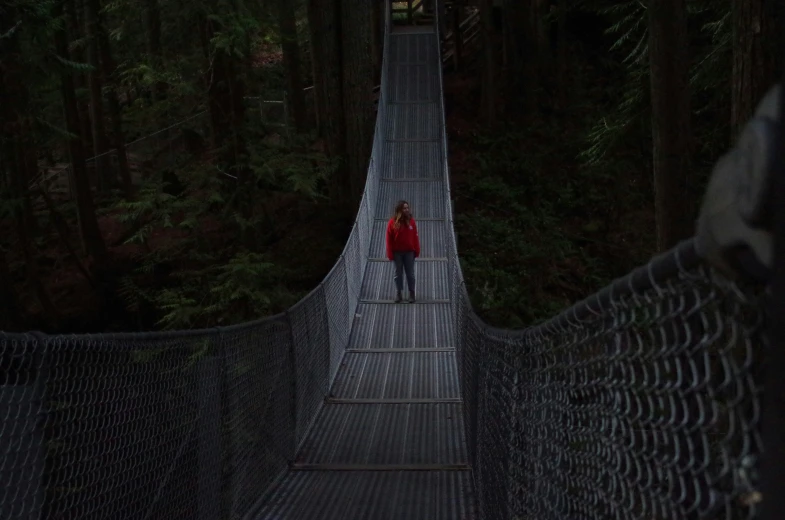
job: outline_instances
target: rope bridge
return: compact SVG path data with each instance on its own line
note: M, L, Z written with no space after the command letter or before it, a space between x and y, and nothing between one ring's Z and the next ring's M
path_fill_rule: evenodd
M707 216L706 241L690 240L546 323L520 331L491 329L473 313L462 275L454 233L447 162L439 39L433 27L392 29L387 12L382 87L367 183L352 232L336 265L319 286L285 313L233 327L165 333L54 336L0 334L0 516L4 519L440 519L635 519L751 518L757 515L756 471L760 442L760 367L765 341L764 284L738 277L709 258L725 244ZM385 221L397 199L407 199L420 227L422 254L416 263L418 303L394 305L393 265L383 260Z

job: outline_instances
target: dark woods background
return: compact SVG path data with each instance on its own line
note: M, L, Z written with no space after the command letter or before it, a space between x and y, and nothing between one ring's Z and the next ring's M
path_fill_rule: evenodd
M342 249L362 191L372 138L381 54L381 3L346 0L232 0L15 0L0 7L0 330L70 332L209 327L248 320L288 308L322 279ZM637 1L478 0L446 3L445 92L460 251L473 303L483 317L496 325L518 327L545 318L690 235L708 174L777 75L776 23L771 0ZM427 11L413 13L415 23L430 23Z

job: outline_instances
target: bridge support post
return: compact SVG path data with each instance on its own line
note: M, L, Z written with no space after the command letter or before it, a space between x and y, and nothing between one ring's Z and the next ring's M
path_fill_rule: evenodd
M197 429L198 445L198 510L197 519L202 520L212 520L225 517L222 514L222 481L224 454L224 444L222 440L222 425L223 419L221 398L222 360L221 355L211 355L204 358L200 363L198 378L198 402L200 410Z

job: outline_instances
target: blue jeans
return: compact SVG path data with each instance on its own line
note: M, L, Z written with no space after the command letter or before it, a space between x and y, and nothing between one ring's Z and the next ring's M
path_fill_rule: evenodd
M404 269L406 273L407 285L410 292L414 292L415 288L415 279L414 266L415 260L414 251L407 251L405 252L393 252L393 254L395 265L395 277L394 279L397 291L401 292L403 288L403 280L402 276Z

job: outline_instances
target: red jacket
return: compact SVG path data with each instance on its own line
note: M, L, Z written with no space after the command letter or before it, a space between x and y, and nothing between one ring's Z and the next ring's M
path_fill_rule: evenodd
M388 223L386 233L386 252L388 260L393 260L393 252L399 252L414 251L415 257L419 257L420 251L420 245L417 227L414 218L410 218L408 225L401 224L398 230L394 228L394 218L391 218Z

